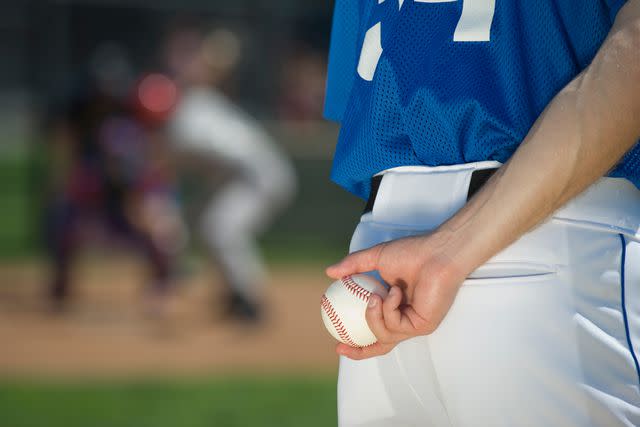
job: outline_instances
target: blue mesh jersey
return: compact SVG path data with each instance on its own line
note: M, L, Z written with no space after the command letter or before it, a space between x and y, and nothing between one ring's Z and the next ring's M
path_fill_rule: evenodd
M402 165L446 165L488 160L506 161L520 144L539 115L557 93L590 63L609 31L623 0L336 0L329 64L325 117L342 123L332 171L332 180L365 199L369 192L370 177L379 171ZM640 146L636 145L610 175L626 177L640 187Z

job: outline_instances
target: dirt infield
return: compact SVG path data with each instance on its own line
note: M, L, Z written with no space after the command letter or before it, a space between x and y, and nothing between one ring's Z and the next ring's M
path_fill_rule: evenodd
M203 373L264 372L332 372L336 366L333 342L322 326L319 310L320 295L328 283L320 267L272 267L268 293L268 310L265 323L256 328L222 321L216 313L216 272L204 267L180 281L169 315L159 318L145 313L144 270L139 263L125 259L92 259L81 262L74 274L74 301L65 313L56 314L51 312L44 299L47 269L41 262L0 264L0 376L29 375L77 376L196 375Z

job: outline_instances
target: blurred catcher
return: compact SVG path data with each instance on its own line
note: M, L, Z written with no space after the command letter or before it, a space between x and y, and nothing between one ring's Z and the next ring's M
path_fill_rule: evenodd
M181 91L181 96L170 125L170 132L175 150L181 160L182 168L197 172L205 180L213 180L216 175L224 174L224 182L200 213L201 234L212 258L220 267L226 287L225 303L228 316L244 320L255 321L260 319L265 270L255 239L291 201L296 185L296 178L290 162L259 124L235 105L218 89L233 72L240 57L240 41L234 33L226 30L217 30L204 37L194 29L173 32L168 39L166 54L169 68L175 76Z
M49 193L46 202L46 238L53 265L50 295L57 308L62 308L70 293L69 285L72 263L80 252L80 246L90 241L125 241L143 254L151 269L152 297L163 297L168 291L173 260L183 245L185 236L173 186L173 176L163 142L148 124L140 118L130 97L133 79L125 55L118 46L107 44L99 48L94 55L86 73L75 80L73 88L53 111L49 120L48 147L52 161L52 179L48 181Z

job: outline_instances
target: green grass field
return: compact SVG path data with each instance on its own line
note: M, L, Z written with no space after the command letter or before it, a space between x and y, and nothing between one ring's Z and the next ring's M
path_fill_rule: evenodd
M29 152L27 148L18 150L0 153L0 197L0 258L11 258L32 253L37 245L37 234L39 230L37 222L38 215L36 211L41 193L35 191L32 184L34 165L36 161L36 156Z
M33 380L12 380L0 382L0 426L5 427L175 427L294 426L299 427L330 426L336 424L335 394L335 378L266 377L262 378L235 378L200 380L162 380L90 382L86 381L68 382L45 382Z

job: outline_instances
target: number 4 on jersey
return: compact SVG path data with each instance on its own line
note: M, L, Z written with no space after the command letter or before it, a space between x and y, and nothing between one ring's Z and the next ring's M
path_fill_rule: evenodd
M462 12L453 35L453 42L483 42L490 41L490 32L495 9L495 0L412 0L418 3L439 3L463 1ZM364 79L370 81L372 80L380 57L382 53L381 38L381 23L377 23L366 32L357 69L359 75ZM400 10L405 0L398 0ZM386 0L377 0L381 3Z

